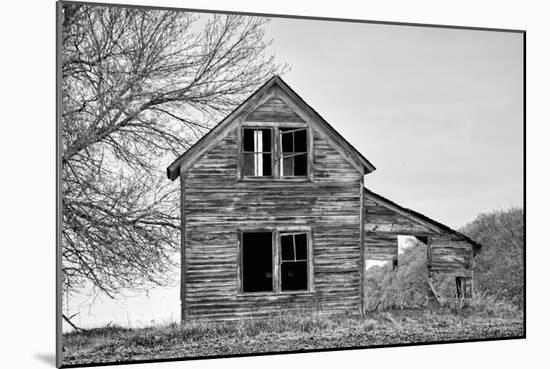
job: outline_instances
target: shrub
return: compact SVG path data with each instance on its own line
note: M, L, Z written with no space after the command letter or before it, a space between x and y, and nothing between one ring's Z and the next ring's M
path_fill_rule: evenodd
M495 211L479 215L475 220L460 230L484 246L475 258L474 269L477 290L485 292L512 303L519 307L523 306L524 278L524 265L523 261L524 243L524 211L520 208L511 208L504 211Z

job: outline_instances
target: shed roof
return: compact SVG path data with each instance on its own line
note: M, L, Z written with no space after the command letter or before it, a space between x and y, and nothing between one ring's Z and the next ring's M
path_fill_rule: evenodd
M361 168L365 174L374 171L376 168L354 147L342 136L318 113L310 106L293 90L283 80L280 76L276 75L271 78L205 135L179 157L170 164L167 169L167 175L169 179L174 180L179 176L182 171L188 168L229 132L233 125L235 118L248 111L251 106L257 105L274 86L279 87L284 94L289 98L306 114L313 119L310 120L327 134L334 144L344 152L348 158L354 162Z
M420 213L408 208L406 208L388 199L365 188L364 189L364 196L376 202L381 203L402 215L422 225L428 226L437 231L451 234L471 244L473 247L476 253L481 249L482 245L463 234L455 230L444 224L430 218Z

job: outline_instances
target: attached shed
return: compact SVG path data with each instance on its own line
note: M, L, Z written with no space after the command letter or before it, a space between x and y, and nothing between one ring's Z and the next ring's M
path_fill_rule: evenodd
M383 260L398 263L398 236L413 236L427 245L428 297L432 299L441 299L433 285L432 280L436 274L445 274L454 276L456 280L458 298L471 297L472 293L473 270L474 256L481 249L481 245L464 235L438 222L410 209L405 208L365 188L364 193L364 226L365 256L366 260ZM363 294L367 294L366 289Z
M438 272L455 273L461 278L471 278L473 257L479 245L463 235L422 215L400 206L366 189L362 178L376 168L314 110L308 105L278 76L274 76L234 111L168 167L167 174L171 180L180 179L181 197L181 289L182 319L235 319L270 315L276 312L313 309L327 314L344 311L364 313L368 297L365 285L365 267L367 260L395 260L397 253L397 235L414 235L428 244L428 269L431 275ZM471 279L464 279L465 293L471 290Z

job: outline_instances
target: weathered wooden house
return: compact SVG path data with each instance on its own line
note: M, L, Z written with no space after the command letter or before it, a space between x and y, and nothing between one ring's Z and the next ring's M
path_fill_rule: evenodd
M182 319L228 319L263 316L283 310L315 308L327 313L347 311L364 313L368 297L364 271L367 260L390 260L397 264L398 252L397 235L415 236L427 245L427 287L436 272L455 275L458 297L467 297L471 294L473 256L480 246L469 238L423 215L402 207L364 188L364 177L376 168L280 78L275 75L166 169L170 180L181 179L181 287Z

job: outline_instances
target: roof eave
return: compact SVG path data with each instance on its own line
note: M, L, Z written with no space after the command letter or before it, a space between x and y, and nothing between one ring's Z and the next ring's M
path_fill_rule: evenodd
M482 245L463 234L442 223L441 223L411 209L402 206L378 194L371 191L364 187L364 193L373 195L383 201L388 203L402 211L407 213L413 217L418 218L427 223L431 224L435 227L441 229L442 231L450 233L471 244L476 254L482 249Z
M179 174L180 174L179 165L178 165L173 168L172 167L172 166L177 163L175 161L168 167L167 168L167 178L173 181L178 178Z
M364 163L365 173L363 174L368 174L374 172L376 169L376 167L369 162L367 161L368 162Z

